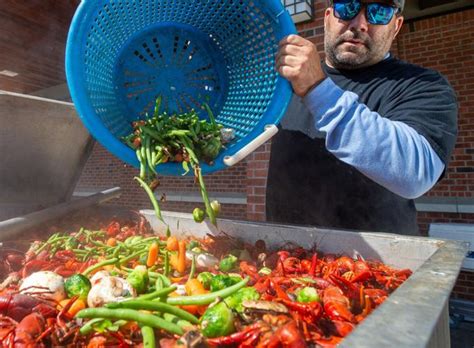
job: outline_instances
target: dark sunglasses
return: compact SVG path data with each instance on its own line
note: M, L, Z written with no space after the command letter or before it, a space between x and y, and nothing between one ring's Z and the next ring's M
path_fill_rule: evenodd
M395 13L399 12L400 9L392 5L381 3L366 3L366 16L368 23L375 25L385 25L389 23L393 17ZM361 10L363 5L360 0L334 0L332 5L335 17L345 21L351 20L357 16Z

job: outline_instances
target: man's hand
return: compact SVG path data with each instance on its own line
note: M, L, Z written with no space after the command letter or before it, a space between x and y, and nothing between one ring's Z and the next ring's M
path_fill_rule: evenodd
M289 80L292 85L294 91L298 96L303 97L316 85L320 83L326 77L321 67L320 61L320 57L313 43L297 35L290 35L280 41L279 46L279 51L276 58L276 68L280 75Z

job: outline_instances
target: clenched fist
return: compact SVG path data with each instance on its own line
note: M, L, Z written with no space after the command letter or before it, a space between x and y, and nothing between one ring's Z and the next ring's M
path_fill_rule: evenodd
M280 75L289 80L292 85L295 94L301 97L305 96L309 90L322 81L326 77L321 67L319 55L313 43L297 35L290 35L280 41L279 46L279 51L276 58L276 68Z

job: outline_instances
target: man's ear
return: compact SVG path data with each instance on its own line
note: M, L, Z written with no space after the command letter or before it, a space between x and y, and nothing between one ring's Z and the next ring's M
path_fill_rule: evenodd
M327 25L327 22L332 13L332 9L333 8L329 7L325 10L324 19L324 25L325 29Z
M397 16L395 19L395 31L394 40L400 31L402 27L404 21L404 17L402 16Z

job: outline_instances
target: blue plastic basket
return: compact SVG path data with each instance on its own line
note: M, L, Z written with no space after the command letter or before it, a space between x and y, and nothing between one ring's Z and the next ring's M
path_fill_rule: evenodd
M66 74L71 95L83 123L99 142L116 156L135 167L140 166L134 151L121 142L120 137L131 132L131 121L151 115L156 97L162 95L162 107L169 113L186 111L193 108L197 111L205 100L214 112L219 123L235 130L236 140L221 153L212 166L202 165L203 172L208 173L225 168L224 156L232 156L264 131L265 125L278 123L286 110L292 93L289 83L278 75L275 69L275 58L279 40L296 31L295 26L279 0L82 0L72 22L66 46ZM180 164L169 163L158 166L159 173L167 175L181 175L183 170ZM200 117L207 118L207 114L201 110Z

